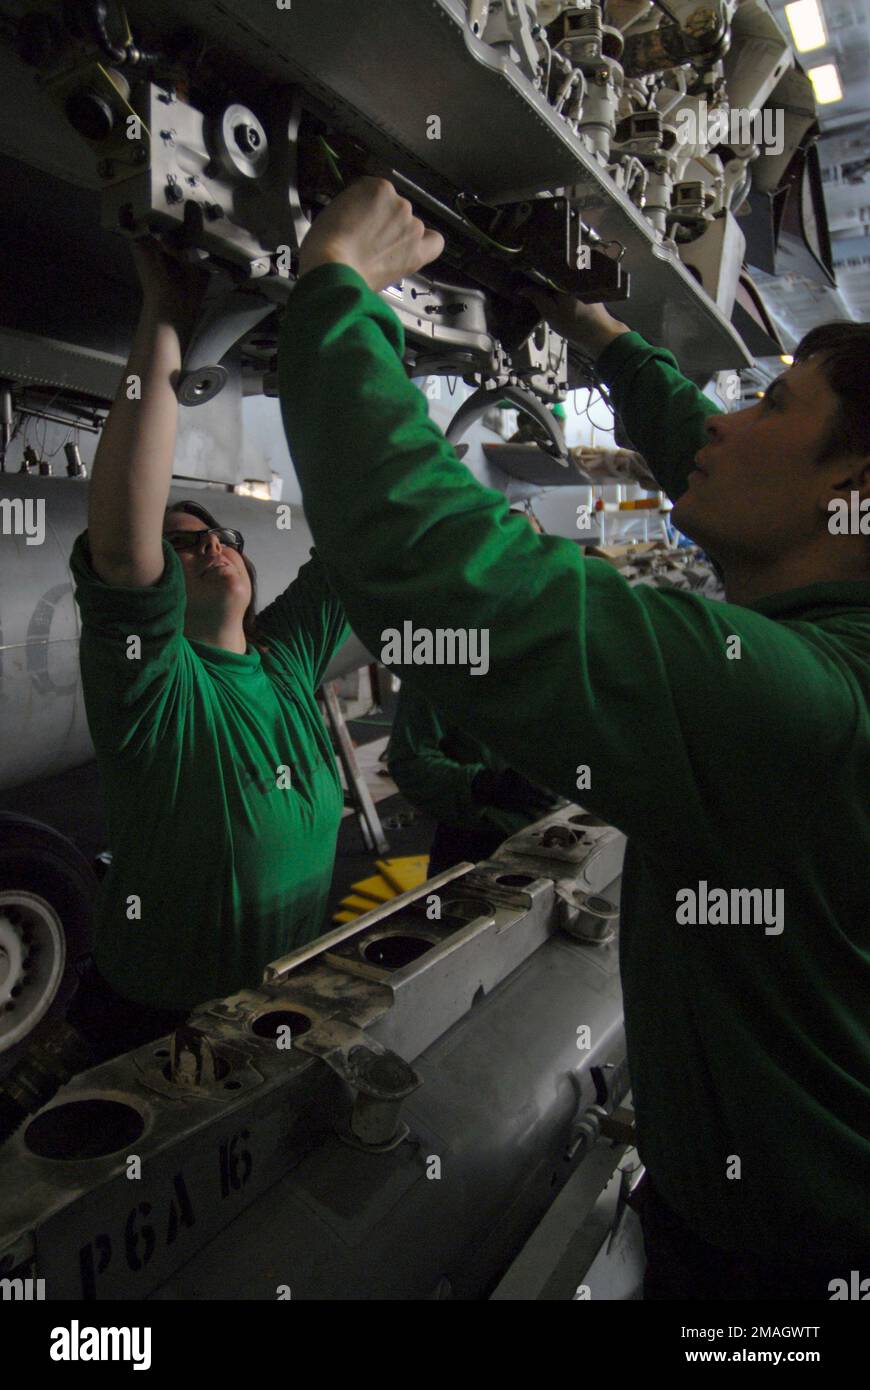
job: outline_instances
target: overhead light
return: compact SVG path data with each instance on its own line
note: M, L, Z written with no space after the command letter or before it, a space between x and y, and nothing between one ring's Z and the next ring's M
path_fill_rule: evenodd
M812 83L817 101L821 104L836 102L842 99L843 93L837 66L833 63L828 63L808 69L808 75Z
M827 37L819 0L796 0L785 6L785 14L798 52L803 53L825 46Z
M793 355L789 354L781 355L779 360L785 365L789 366L793 365L794 361Z
M265 500L271 500L271 483L260 480L245 479L242 483L237 484L234 489L236 495L250 497Z

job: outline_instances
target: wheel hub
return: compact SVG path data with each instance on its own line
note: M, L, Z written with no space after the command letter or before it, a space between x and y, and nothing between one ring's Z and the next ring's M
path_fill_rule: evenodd
M60 919L52 907L42 897L22 889L15 888L0 892L0 1052L10 1048L22 1040L46 1013L56 995L65 968L65 937Z

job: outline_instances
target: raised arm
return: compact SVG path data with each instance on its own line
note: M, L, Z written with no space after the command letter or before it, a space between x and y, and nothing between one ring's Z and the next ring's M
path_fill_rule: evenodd
M611 400L635 448L642 454L658 482L674 501L687 488L687 478L695 455L707 440L703 422L711 415L720 413L720 408L693 384L680 370L675 357L666 349L655 347L612 316L603 305L584 305L574 298L545 291L531 291L527 294L554 329L593 362L599 375L609 389Z
M143 305L132 348L117 397L106 420L93 465L89 488L88 541L94 570L106 584L143 588L155 584L163 574L162 523L170 489L178 413L175 385L181 367L183 346L194 322L208 277L203 271L173 262L153 240L134 244L133 253L143 290Z
M734 604L711 604L694 594L630 586L609 564L582 556L572 542L534 534L500 496L474 480L427 414L425 399L404 374L402 325L376 291L430 260L439 251L388 185L362 182L331 204L303 246L303 277L285 313L278 361L284 422L316 545L357 634L450 717L528 778L582 804L664 854L690 844L705 854L721 844L721 769L726 769L733 808L758 799L757 767L780 748L782 777L764 790L773 814L790 817L800 807L789 778L841 756L855 717L848 670L813 643L802 628ZM343 408L323 429L336 390ZM458 633L467 656L455 657Z
M282 593L257 615L257 627L265 637L276 637L283 643L289 657L314 691L319 686L329 665L349 636L350 631L342 604L333 591L327 572L316 552L312 550L310 560L303 565L294 579Z

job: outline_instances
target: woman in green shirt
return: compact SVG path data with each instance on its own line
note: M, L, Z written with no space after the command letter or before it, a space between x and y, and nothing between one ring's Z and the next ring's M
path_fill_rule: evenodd
M122 389L106 421L91 477L87 531L77 538L71 562L82 619L80 658L88 719L97 754L113 856L96 909L94 969L74 1002L68 1020L88 1038L96 1057L112 1055L167 1031L197 1004L258 983L265 964L320 934L344 799L331 745L315 695L330 660L349 634L346 619L316 554L270 607L255 617L256 577L240 536L195 502L168 505L178 409L175 386L202 289L202 274L171 262L153 242L134 251L144 291L143 309ZM139 378L139 392L127 391L131 377Z

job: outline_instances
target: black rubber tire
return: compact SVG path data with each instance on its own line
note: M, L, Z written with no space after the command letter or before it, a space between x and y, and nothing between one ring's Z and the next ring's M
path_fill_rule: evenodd
M63 1017L77 987L81 969L92 951L93 935L93 911L99 882L88 861L69 839L43 822L14 813L0 812L0 891L16 888L26 889L45 899L59 916L64 931L66 950L66 967L54 1000L40 1024ZM0 1055L0 1075L4 1075L28 1047L27 1037Z

